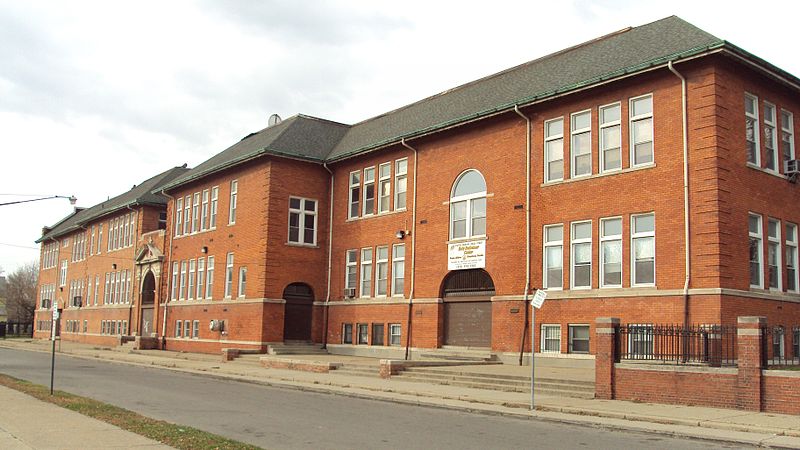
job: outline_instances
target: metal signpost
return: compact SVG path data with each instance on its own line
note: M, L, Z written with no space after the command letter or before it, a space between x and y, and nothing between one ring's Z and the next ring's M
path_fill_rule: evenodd
M50 386L50 395L53 395L54 389L53 390L54 382L54 368L55 356L56 336L57 322L59 318L59 312L55 301L53 305L52 318L51 334L52 346L51 363Z
M535 369L535 350L534 346L535 338L535 310L541 308L546 298L547 294L545 290L537 290L531 302L532 309L531 314L531 364L530 362L531 370L531 398L530 409L535 411L535 396L534 391Z

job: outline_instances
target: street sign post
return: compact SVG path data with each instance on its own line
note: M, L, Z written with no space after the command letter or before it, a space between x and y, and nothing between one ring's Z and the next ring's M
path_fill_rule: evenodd
M60 315L59 310L58 312L57 302L54 301L52 313L51 332L52 347L51 358L50 390L50 395L53 395L54 379L54 371L55 353L56 339L57 323L59 319Z
M531 301L531 363L531 400L530 409L534 411L535 407L534 381L535 379L535 349L534 345L535 339L535 310L541 308L547 296L546 291L540 289L536 291L534 296Z

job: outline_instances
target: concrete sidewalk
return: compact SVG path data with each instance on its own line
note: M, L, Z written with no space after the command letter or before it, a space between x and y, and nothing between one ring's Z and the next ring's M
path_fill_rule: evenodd
M379 378L376 373L375 378L335 373L316 373L277 369L265 369L258 364L258 355L246 355L232 362L221 362L220 356L162 351L138 351L130 353L70 342L61 342L61 353L80 357L162 368L254 383L403 403L518 417L536 420L545 420L697 438L761 446L787 448L800 448L800 417L796 416L711 408L601 400L594 400L536 395L537 411L529 411L530 393L507 392ZM49 351L49 341L0 340L0 346L33 351ZM326 360L333 359L355 362L354 357L324 356ZM520 367L507 365L509 372L520 372ZM322 359L315 355L306 359ZM295 354L290 359L299 359ZM359 358L364 363L369 359Z
M144 449L169 449L170 447L106 423L49 403L44 402L9 388L0 385L0 402L3 406L0 410L0 448L9 450L24 449L127 449L131 448Z

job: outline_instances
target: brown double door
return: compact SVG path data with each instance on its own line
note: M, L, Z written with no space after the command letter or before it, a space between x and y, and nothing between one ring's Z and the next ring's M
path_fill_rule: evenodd
M300 283L291 284L285 289L283 297L285 301L284 320L284 340L311 340L312 313L314 297L311 288L307 285Z

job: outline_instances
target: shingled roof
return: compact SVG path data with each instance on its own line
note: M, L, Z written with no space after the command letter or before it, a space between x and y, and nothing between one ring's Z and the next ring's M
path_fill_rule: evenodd
M800 80L737 47L702 30L675 16L671 16L652 23L619 31L460 86L350 126L301 115L295 116L278 125L261 130L208 160L167 187L173 187L262 155L270 154L319 162L333 162L398 143L402 139L409 139L510 110L565 93L697 55L724 48L799 84Z
M86 209L76 208L74 212L61 220L54 225L35 242L40 243L44 240L61 236L74 231L91 221L129 206L140 205L167 205L168 198L162 194L158 193L163 186L190 170L185 166L175 167L148 179L135 186L130 190L122 194Z

